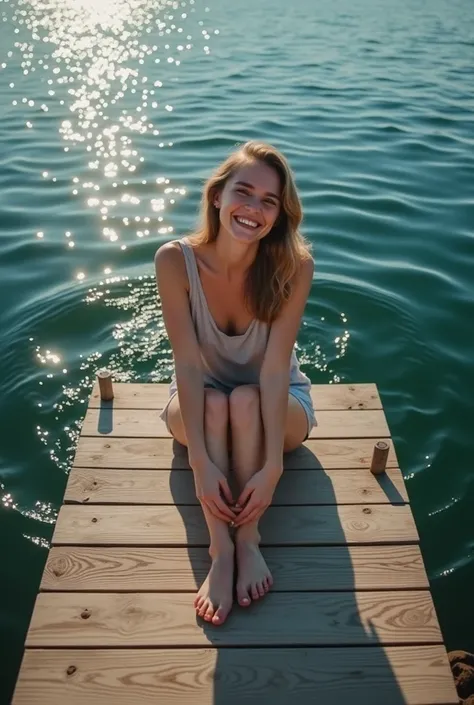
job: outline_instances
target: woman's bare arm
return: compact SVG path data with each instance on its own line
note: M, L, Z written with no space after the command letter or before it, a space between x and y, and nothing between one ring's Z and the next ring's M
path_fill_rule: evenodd
M180 407L187 439L190 464L195 469L205 466L209 461L205 443L204 428L204 394L203 373L199 348L189 307L188 282L184 258L179 244L171 242L161 246L155 254L155 268L158 291L160 296L164 321L173 352Z
M290 375L290 360L311 286L314 267L314 263L312 259L303 262L295 279L295 285L290 299L285 305L281 314L272 325L265 355L261 370L260 377L261 410L265 437L265 465L269 467L282 470L284 431L287 412Z

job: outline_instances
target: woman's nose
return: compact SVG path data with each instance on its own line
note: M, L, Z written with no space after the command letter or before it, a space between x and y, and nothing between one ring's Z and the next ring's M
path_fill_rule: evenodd
M260 203L258 198L256 197L250 196L245 205L247 209L252 210L259 210L260 208Z

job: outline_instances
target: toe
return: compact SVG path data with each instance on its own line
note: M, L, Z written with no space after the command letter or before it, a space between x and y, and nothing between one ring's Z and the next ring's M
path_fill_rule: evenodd
M205 614L204 619L207 621L211 621L214 615L215 611L214 606L211 604L210 604Z
M226 620L229 610L225 608L221 605L216 611L211 621L215 624L221 624Z
M197 596L194 602L194 607L199 611L201 607L204 600L204 598L200 596Z
M267 578L265 577L262 582L263 588L265 593L267 593L269 589L269 586Z
M254 600L258 600L259 599L259 595L256 584L253 584L251 587L251 593L252 597Z
M260 597L263 597L265 593L265 591L264 587L262 583L258 583L257 586L257 590Z
M207 602L208 601L204 601L202 605L200 607L198 611L199 616L203 618L207 611L209 606Z
M244 607L250 606L249 605L251 601L249 595L247 587L237 586L237 597L239 605L240 605Z

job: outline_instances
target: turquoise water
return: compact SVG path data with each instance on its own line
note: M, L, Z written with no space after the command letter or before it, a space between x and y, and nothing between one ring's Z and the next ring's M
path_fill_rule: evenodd
M158 245L193 228L203 180L237 142L260 137L282 149L293 167L304 205L304 231L314 245L316 276L298 340L303 369L315 383L377 382L411 499L446 646L474 650L474 556L472 445L473 413L474 115L474 13L471 0L387 0L235 1L157 3L151 0L3 0L0 4L0 185L1 355L1 521L0 623L4 642L2 696L6 703L18 669L25 635L95 371L106 364L123 381L169 381L171 357L156 296L152 257Z

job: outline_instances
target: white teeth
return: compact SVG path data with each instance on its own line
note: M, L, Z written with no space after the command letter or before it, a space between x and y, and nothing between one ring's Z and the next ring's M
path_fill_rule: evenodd
M248 220L244 218L240 217L236 217L236 220L241 223L255 228L258 227L258 223L257 223L254 221Z

